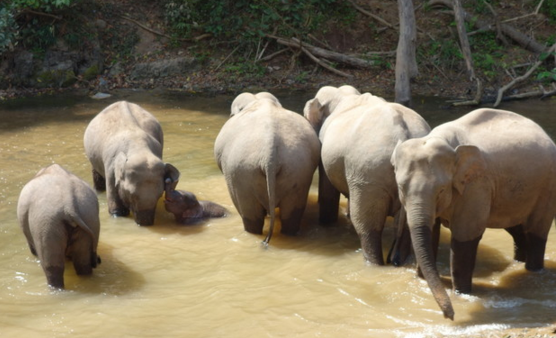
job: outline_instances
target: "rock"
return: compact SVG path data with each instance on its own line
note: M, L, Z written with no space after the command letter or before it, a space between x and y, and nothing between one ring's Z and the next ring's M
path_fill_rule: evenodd
M197 60L193 57L179 57L179 58L136 64L132 70L130 76L130 80L138 80L145 79L160 78L177 75L182 76L195 70L198 64Z
M111 97L111 95L106 93L98 92L92 96L91 97L91 98L96 99L103 99Z

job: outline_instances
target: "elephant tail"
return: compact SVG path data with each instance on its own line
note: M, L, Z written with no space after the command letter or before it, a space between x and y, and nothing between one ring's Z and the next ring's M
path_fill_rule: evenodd
M276 195L276 150L274 146L270 158L265 165L265 168L268 197L268 203L269 201L268 209L270 217L270 226L269 231L267 236L263 242L263 244L268 245L273 233L275 221Z

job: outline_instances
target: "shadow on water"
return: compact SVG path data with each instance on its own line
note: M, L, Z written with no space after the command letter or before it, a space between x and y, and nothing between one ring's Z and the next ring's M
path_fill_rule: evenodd
M470 319L461 322L462 325L475 325L493 323L502 323L511 325L515 323L526 323L526 327L537 327L546 326L546 323L554 320L553 314L556 303L554 296L554 291L556 284L556 263L551 261L545 261L546 268L542 271L536 272L526 271L522 263L516 266L514 271L504 274L497 285L475 282L473 296L479 298L481 302L469 311Z
M145 278L139 273L133 270L120 260L113 253L114 247L106 243L100 242L98 248L98 253L102 261L93 271L92 276L77 276L69 261L66 265L65 279L66 289L81 293L102 294L120 296L140 290L145 285Z

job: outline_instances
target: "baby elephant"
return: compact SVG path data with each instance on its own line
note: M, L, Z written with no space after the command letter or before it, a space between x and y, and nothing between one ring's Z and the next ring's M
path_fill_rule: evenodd
M100 228L98 199L96 194L87 183L58 165L54 164L39 171L34 178L23 187L18 201L17 216L21 227L26 237L31 252L38 257L47 279L49 285L56 288L64 288L64 270L66 257L71 259L78 275L90 275L100 261L97 252Z
M181 190L173 190L167 189L165 193L165 198L164 202L166 211L174 214L176 222L180 224L195 224L207 218L215 218L227 216L227 210L222 206L210 201L199 201L193 193Z

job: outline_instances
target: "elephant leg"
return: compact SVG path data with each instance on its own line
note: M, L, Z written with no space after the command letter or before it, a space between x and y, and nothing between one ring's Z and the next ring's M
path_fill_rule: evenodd
M236 207L242 218L243 223L245 231L255 234L262 234L264 226L265 218L267 214L266 208L261 205L255 197L251 194L245 195L246 194L237 196L237 202Z
M302 218L306 205L306 197L308 193L309 187L307 187L306 191L301 192L297 192L290 197L283 200L279 206L280 210L281 224L281 233L287 235L294 235L299 232Z
M48 285L54 288L64 289L64 274L66 255L66 244L68 240L64 231L49 231L43 234L40 234L36 247L41 266L45 274Z
M402 205L400 210L396 214L394 219L394 223L397 231L396 236L387 257L387 263L396 266L401 266L406 259L410 252L411 248L411 242L409 228L407 224L405 210Z
M340 192L333 186L325 172L325 171L321 162L319 165L319 190L318 194L319 212L319 220L321 224L328 224L336 222L338 218L339 203L340 197Z
M384 265L382 246L382 235L384 224L388 215L389 205L389 196L380 192L376 193L363 189L363 191L356 190L355 192L350 191L350 208L351 220L354 227L359 236L361 242L361 246L365 260L375 265Z
M544 239L532 233L528 233L526 236L527 242L527 252L526 256L525 265L526 270L531 271L538 271L544 269L544 259L545 249L547 240L545 237Z
M85 233L80 229L75 229L72 234L72 237L70 241L72 244L70 249L72 262L75 269L77 275L88 275L92 274L93 267L92 263L94 259L92 256L94 255L93 250L93 244L91 239L89 235Z
M522 224L505 229L512 237L514 241L514 260L521 262L525 262L527 256L526 251L527 253L527 239Z
M105 187L107 188L106 193L107 196L108 210L111 215L124 217L130 215L130 210L124 203L120 197L115 186L114 185L114 181L109 179L109 184Z
M452 282L454 291L458 293L469 294L472 290L472 277L475 265L478 246L479 242L482 237L482 233L478 238L468 241L460 242L453 238L451 241L451 253L450 258Z
M105 191L106 189L106 183L105 179L99 172L94 169L92 169L92 175L94 187L97 191Z

